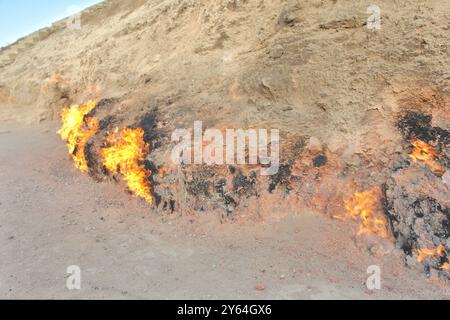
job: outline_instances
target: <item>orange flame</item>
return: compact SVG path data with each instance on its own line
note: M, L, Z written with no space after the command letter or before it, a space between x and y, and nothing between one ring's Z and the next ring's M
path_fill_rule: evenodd
M88 167L85 155L85 147L90 138L98 131L99 127L98 119L94 117L88 117L87 114L95 108L96 104L94 101L90 101L83 105L74 105L69 108L66 108L62 111L61 116L63 124L61 128L57 133L61 136L61 138L67 142L69 152L73 159L77 168L83 172L88 172Z
M450 270L450 264L447 262L445 262L441 267L442 270Z
M417 249L417 254L418 254L416 259L418 262L422 262L428 257L432 256L436 256L436 255L441 257L445 255L445 246L442 244L441 243L438 247L430 249Z
M348 214L355 220L359 220L360 222L358 233L358 236L365 234L375 234L386 239L388 237L387 222L385 218L378 208L379 207L378 200L376 196L376 189L370 190L372 191L357 192L351 197L345 200L344 204Z
M135 129L126 128L119 132L119 137L115 134L110 134L107 138L108 147L102 149L101 153L104 159L103 165L110 171L119 173L123 175L130 191L137 196L145 199L149 203L153 203L153 198L148 178L151 174L151 171L146 169L141 163L150 152L149 146L143 139L144 133L143 129L139 128Z
M412 144L415 148L411 154L409 155L415 163L419 160L427 164L434 173L439 174L443 174L444 170L442 166L434 159L438 155L432 146L421 140L418 139L412 142Z

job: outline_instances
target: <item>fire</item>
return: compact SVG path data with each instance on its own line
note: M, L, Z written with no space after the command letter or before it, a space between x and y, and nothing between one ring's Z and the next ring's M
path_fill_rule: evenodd
M365 234L375 234L386 239L388 237L387 222L385 218L378 208L379 204L376 194L376 189L370 190L372 191L357 192L351 197L344 201L344 204L348 214L355 220L359 220L360 222L358 233L358 236Z
M419 262L423 262L427 257L434 256L439 256L441 257L445 255L445 246L442 244L441 243L438 247L429 249L417 249L417 255L418 253L416 260Z
M450 264L447 262L445 262L441 267L442 270L449 270L450 272Z
M434 173L439 174L443 174L444 170L442 166L434 159L438 155L432 146L421 140L418 139L412 142L412 144L415 148L410 155L414 162L417 162L418 160L422 161L427 164Z
M63 124L61 128L57 133L61 136L61 138L67 142L69 152L75 162L75 166L83 172L88 172L88 167L85 155L85 147L90 138L99 130L99 122L97 118L93 117L88 117L87 114L95 108L96 104L94 101L90 101L83 105L74 105L69 108L66 108L62 111L61 116Z
M110 171L120 173L124 178L128 185L129 190L135 195L144 199L150 203L154 202L148 178L151 174L151 171L146 169L141 163L150 152L150 146L143 140L144 133L143 129L139 128L135 129L125 128L118 133L118 135L113 133L108 136L106 141L109 146L102 149L101 153L104 159L103 165Z

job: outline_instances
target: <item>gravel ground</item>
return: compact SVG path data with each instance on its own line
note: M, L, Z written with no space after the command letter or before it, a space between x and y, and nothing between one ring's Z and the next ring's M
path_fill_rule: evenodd
M402 254L387 243L385 253L369 254L364 243L353 238L355 226L309 212L293 214L276 212L257 221L242 221L221 223L215 215L181 217L159 216L146 204L124 192L123 187L109 183L98 183L75 170L67 154L65 146L56 134L56 124L29 127L13 124L1 124L0 132L0 298L103 299L109 298L118 299L212 299L216 298L237 299L348 299L390 299L394 298L449 299L448 286L435 279L427 279L421 269L405 268ZM381 269L381 289L372 291L366 289L367 269L368 265L378 265ZM81 290L67 290L67 266L76 265L81 268Z

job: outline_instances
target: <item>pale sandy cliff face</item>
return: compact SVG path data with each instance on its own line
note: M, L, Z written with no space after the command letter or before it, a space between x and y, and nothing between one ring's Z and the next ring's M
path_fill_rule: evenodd
M80 31L67 28L64 21L47 30L36 33L0 51L0 119L33 122L45 122L57 118L63 107L93 99L100 102L96 115L103 122L102 133L92 142L93 154L108 130L124 126L134 126L151 117L153 166L169 168L170 134L175 128L191 128L195 120L200 120L209 128L279 128L282 136L282 169L276 177L252 180L252 173L245 169L236 173L226 168L183 168L181 180L178 171L154 182L163 209L200 211L221 209L227 214L251 209L248 200L258 203L259 216L281 202L292 208L310 208L333 216L343 208L343 199L356 190L367 190L376 185L384 202L384 209L390 220L390 234L408 255L420 247L435 246L448 239L448 183L426 168L416 169L409 159L411 138L420 138L434 145L439 151L438 161L447 171L450 163L449 132L450 122L450 1L434 0L377 1L382 16L381 29L376 31L367 29L368 1L315 0L303 1L262 0L178 1L111 0L82 13ZM439 220L411 224L408 215L414 206L420 207L418 215L439 213ZM217 192L217 180L227 180L230 193ZM105 180L94 158L91 175ZM235 181L243 181L250 194L242 194ZM202 187L206 200L200 197L198 187ZM316 165L320 155L327 163ZM198 179L209 183L198 186ZM414 234L420 229L424 237ZM442 260L433 264L439 268Z
M44 30L1 51L1 107L4 111L8 106L19 107L17 117L38 120L54 118L61 109L72 102L83 102L88 98L144 98L145 102L160 107L177 126L183 121L189 122L199 114L216 125L236 124L237 119L242 125L271 124L302 134L311 134L327 140L338 137L348 139L354 136L354 130L363 130L371 111L378 110L381 116L390 116L395 106L383 104L385 92L431 87L447 92L449 79L449 27L450 3L446 1L381 1L382 29L376 33L366 29L367 3L362 1L149 1L130 0L126 1L110 1L86 11L81 17L81 31L67 28L64 20L49 30ZM132 113L138 112L130 107Z

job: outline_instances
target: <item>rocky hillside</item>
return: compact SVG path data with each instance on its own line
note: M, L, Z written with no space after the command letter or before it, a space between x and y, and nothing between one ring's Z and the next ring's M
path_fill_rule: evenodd
M88 9L81 15L81 30L66 28L66 21L56 22L52 28L41 30L2 50L0 55L1 93L0 108L5 119L8 107L18 107L11 117L39 120L55 118L62 107L91 98L143 99L146 103L158 106L177 124L183 121L190 123L198 115L216 125L228 125L231 121L234 127L265 123L304 134L311 134L326 140L353 138L355 132L367 124L365 120L374 109L388 116L392 106L382 106L384 93L394 90L398 92L418 81L417 86L438 86L446 90L449 79L449 31L450 1L379 1L383 21L381 30L374 32L366 28L368 3L364 1L311 0L307 1L254 1L236 0L200 1L178 0L150 1L138 0L118 1L112 0ZM126 107L135 114L133 107Z

